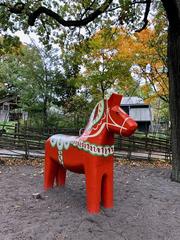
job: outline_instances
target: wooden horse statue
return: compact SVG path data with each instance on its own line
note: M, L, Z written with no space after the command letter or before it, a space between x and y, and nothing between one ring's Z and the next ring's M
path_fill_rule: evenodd
M58 186L65 184L66 170L69 170L78 173L84 173L86 178L86 188L87 208L90 213L98 213L100 209L100 201L105 208L109 208L113 207L113 168L114 138L114 134L118 134L124 136L129 136L134 133L137 127L137 123L127 114L121 109L120 104L122 96L117 94L112 94L108 100L103 100L98 103L97 104L92 112L88 123L82 135L80 136L70 136L58 134L50 137L45 144L45 160L44 183L44 187L46 190L53 187L55 181Z

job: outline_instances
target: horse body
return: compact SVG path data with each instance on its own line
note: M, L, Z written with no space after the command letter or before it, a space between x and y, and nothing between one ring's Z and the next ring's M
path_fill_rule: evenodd
M53 187L55 179L57 185L65 185L66 171L67 169L74 172L85 174L86 178L87 207L89 212L94 213L99 212L100 206L100 202L101 200L104 207L109 208L113 206L113 164L114 142L114 133L126 136L131 135L137 127L137 125L134 120L125 113L120 107L120 103L122 96L117 94L113 94L108 100L102 100L96 105L91 115L88 123L82 135L78 137L76 136L69 136L58 134L51 137L46 141L45 148L45 161L44 184L45 190Z

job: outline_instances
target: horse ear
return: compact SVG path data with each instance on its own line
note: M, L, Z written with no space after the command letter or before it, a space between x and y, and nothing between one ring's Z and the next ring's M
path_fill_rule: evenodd
M119 105L120 105L121 101L123 96L115 93L113 93L108 100L110 106Z

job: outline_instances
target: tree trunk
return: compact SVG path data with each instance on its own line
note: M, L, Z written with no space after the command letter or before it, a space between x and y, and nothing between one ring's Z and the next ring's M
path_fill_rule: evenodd
M169 79L169 88L170 100L170 110L172 129L172 180L175 181L180 182L180 31L173 26L172 27L170 22L168 32L168 57ZM179 25L178 28L180 27Z
M180 182L180 0L161 0L165 9L169 23L168 34L168 55L169 89L170 109L171 127L172 153L172 180L175 181Z

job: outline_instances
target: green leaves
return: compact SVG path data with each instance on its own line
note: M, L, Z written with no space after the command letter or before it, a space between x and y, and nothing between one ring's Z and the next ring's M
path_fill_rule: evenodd
M30 0L21 2L19 1L10 0L0 4L0 29L5 31L9 29L10 31L22 30L26 32L29 31L35 31L40 37L41 41L45 44L51 44L58 40L61 36L65 34L67 39L71 42L77 41L88 36L93 33L98 29L117 25L125 24L131 28L138 28L144 13L144 8L142 6L144 2L140 1L140 3L129 0L121 0L117 1L109 0L100 0L94 1L90 0L70 1L63 0L59 1L58 0L48 1L47 0L41 1L34 1ZM57 35L53 36L53 31L57 31ZM33 24L33 28L28 26ZM83 28L82 32L79 28ZM48 34L48 41L47 39Z
M122 92L126 92L126 86L134 86L133 80L130 73L130 67L132 66L133 62L132 58L128 56L124 49L121 45L121 34L123 33L116 29L111 29L106 28L96 33L91 39L81 44L82 49L84 49L84 54L82 50L82 63L84 70L81 79L82 84L88 89L90 94L99 98L104 98L107 94L110 89L118 90ZM121 55L122 49L123 48L123 55Z
M21 43L18 37L13 37L9 35L4 35L4 36L0 38L0 57L1 57L5 56L9 54L14 55L18 55L20 52Z

